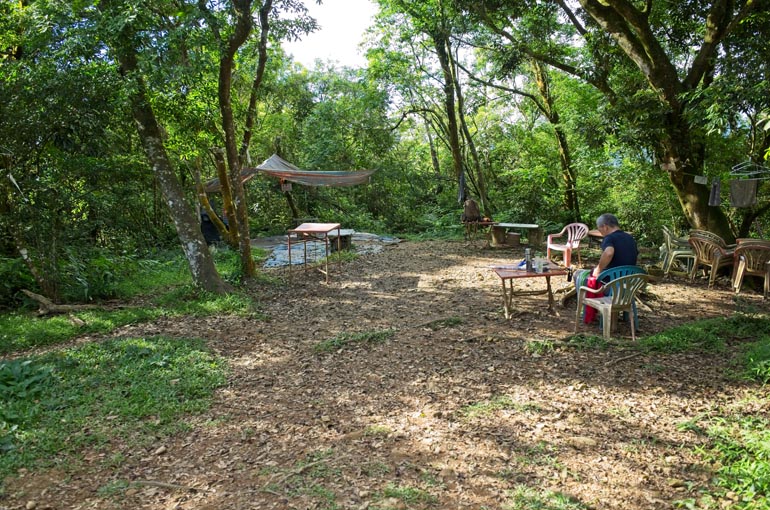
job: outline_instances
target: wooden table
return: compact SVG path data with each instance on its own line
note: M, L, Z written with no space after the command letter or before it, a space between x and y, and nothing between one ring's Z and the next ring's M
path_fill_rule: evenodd
M551 277L556 276L564 276L568 274L568 269L562 268L549 262L547 265L548 270L540 273L518 269L513 266L501 266L492 268L497 275L501 279L503 294L503 301L505 318L510 319L512 315L513 300L514 296L523 296L547 293L548 297L548 305L549 313L559 315L554 308L554 301L551 283ZM523 278L545 278L546 282L546 290L536 290L515 292L513 284L514 280Z
M296 242L302 242L304 246L304 257L303 266L307 269L307 242L314 241L323 241L325 249L325 264L324 269L319 269L326 277L326 283L329 283L329 265L330 245L329 234L336 229L337 250L339 253L341 240L340 227L340 223L302 223L298 227L288 230L288 253L289 267L290 273L292 268L291 253L292 237L296 236Z
M587 235L588 239L588 245L589 249L593 244L601 245L604 235L597 229L593 229L588 231Z
M485 230L497 224L497 222L491 221L467 221L463 222L465 230L465 238L469 243L473 244L477 238L480 232L487 238L486 244L488 247L490 243L489 238L489 233Z
M537 246L542 244L542 230L538 224L514 223L497 222L491 227L493 232L492 239L505 238L505 234L509 229L522 230L528 230L529 232L527 236L530 246ZM495 235L493 231L499 231L499 234Z

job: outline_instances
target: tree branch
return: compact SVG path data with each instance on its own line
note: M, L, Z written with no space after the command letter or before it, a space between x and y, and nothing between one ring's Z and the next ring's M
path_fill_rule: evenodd
M706 21L704 40L684 81L685 85L688 89L694 89L703 78L706 72L713 67L712 61L719 45L732 30L751 13L757 3L753 0L748 0L737 15L730 20L732 0L719 0L714 2Z
M534 102L537 107L544 115L548 116L547 110L537 97L532 94L526 92L519 89L507 87L475 76L471 71L458 62L457 61L457 66L465 72L471 80L501 90L525 97Z

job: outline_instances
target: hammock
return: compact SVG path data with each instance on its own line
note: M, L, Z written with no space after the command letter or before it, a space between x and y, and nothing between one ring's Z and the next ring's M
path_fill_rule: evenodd
M278 178L282 181L287 181L310 186L329 186L334 187L351 186L368 182L370 177L375 171L371 170L353 171L310 171L302 170L275 154L256 167L244 168L241 173L241 181L245 182L251 179L259 171L270 176ZM206 192L217 192L221 189L219 179L214 179L206 183Z

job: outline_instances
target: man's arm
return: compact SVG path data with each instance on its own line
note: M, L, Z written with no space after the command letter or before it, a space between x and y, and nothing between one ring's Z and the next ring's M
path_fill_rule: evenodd
M594 269L592 275L596 277L607 267L613 258L614 254L614 246L607 246L603 251L600 257L599 261L597 265Z

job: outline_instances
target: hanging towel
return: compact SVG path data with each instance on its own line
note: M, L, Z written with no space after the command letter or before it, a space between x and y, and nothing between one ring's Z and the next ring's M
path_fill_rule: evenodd
M738 208L753 207L757 202L757 179L745 179L743 180L734 180L730 181L730 196L731 206Z
M594 321L597 313L597 310L589 306L585 306L584 313L583 321L585 324L589 324ZM593 289L598 289L602 287L601 281L600 283L595 276L591 276L587 279L586 286ZM586 292L586 297L601 297L603 294L588 292Z
M715 179L712 184L708 205L711 206L721 206L721 182L719 179Z

